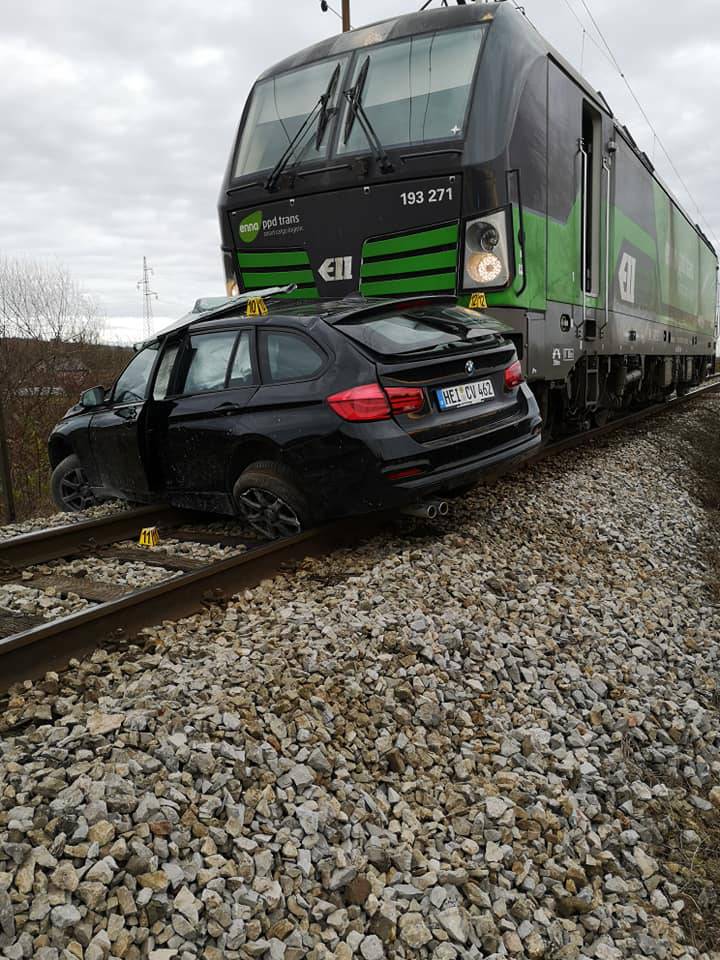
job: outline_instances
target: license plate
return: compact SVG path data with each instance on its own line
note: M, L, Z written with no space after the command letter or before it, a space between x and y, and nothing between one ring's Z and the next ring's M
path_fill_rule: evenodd
M439 405L442 410L478 404L494 398L495 394L491 380L485 380L475 381L436 390Z

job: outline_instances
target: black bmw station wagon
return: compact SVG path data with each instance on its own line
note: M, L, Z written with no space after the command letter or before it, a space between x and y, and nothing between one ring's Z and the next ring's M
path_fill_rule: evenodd
M211 308L200 300L193 312L153 340L143 344L111 389L88 389L54 429L49 440L53 496L60 509L74 511L113 497L135 502L165 501L173 505L237 516L268 537L289 535L330 517L408 505L473 485L492 464L525 457L540 441L540 419L535 399L524 380L509 329L484 313L457 306L453 297L426 296L405 300L370 300L355 296L332 302L282 299L273 295L293 291L277 289L238 297Z

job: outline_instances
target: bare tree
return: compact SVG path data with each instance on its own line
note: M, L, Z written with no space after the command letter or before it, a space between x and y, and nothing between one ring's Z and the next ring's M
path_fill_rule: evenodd
M79 287L65 267L29 260L0 257L0 336L76 342L97 342L103 326L97 302Z
M98 346L104 323L97 302L80 288L63 266L0 256L0 407L5 410L6 442L20 513L29 513L44 503L47 481L46 438L54 422L68 405L68 399L97 375L98 358L105 349ZM107 361L102 359L99 366L107 366Z

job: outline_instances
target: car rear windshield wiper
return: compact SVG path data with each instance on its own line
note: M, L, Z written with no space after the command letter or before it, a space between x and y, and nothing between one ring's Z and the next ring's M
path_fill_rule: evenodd
M312 125L316 117L318 117L318 126L315 141L315 149L319 150L332 113L328 106L332 99L340 76L341 67L338 63L333 73L326 89L291 140L268 177L264 187L269 191L273 190L296 148ZM301 159L310 141L307 142L297 162Z
M375 129L362 104L362 96L370 65L370 56L368 55L361 66L356 83L350 90L344 91L344 95L348 103L348 113L345 126L343 142L346 146L357 118L383 173L392 172L394 167Z

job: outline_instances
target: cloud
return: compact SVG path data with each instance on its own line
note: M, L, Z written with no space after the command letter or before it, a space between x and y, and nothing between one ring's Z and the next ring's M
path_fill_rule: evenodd
M167 318L181 316L198 296L224 293L216 208L220 184L243 105L255 77L273 63L340 29L335 16L321 13L318 0L178 0L171 5L130 0L122 4L99 4L93 0L38 0L4 6L0 54L4 74L0 92L0 242L3 254L56 258L67 265L76 279L101 299L108 317L107 330L130 340L142 334L137 286L144 254L153 266L157 314ZM718 25L720 13L711 0L697 0L691 16L679 17L677 5L669 0L640 0L630 5L620 0L587 0L636 92L715 231L720 234L720 205L713 163L720 146L714 118L720 93ZM583 68L651 157L654 151L660 172L690 206L620 78L586 36ZM576 66L580 65L582 30L564 3L547 4L546 0L520 0L538 27ZM420 0L353 0L356 26L417 9ZM592 27L580 0L568 0L591 33Z

